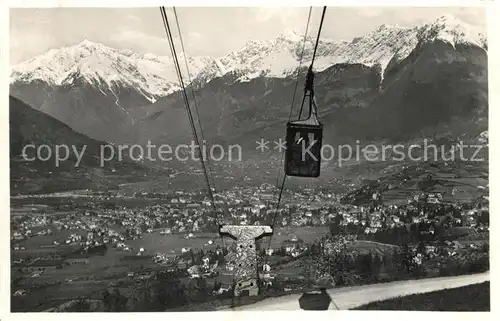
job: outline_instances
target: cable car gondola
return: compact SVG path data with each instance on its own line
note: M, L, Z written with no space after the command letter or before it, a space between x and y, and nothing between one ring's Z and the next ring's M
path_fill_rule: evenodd
M287 123L286 140L285 165L285 176L306 177L312 178L320 176L321 158L323 129L323 125L317 118L317 106L314 91L314 76L313 67L318 47L320 35L324 20L326 9L326 5L323 10L320 24L310 66L308 70L305 83L304 94L301 107L297 121L290 121ZM301 117L306 98L308 98L309 111L308 118L302 120Z
M295 121L291 121L287 123L286 141L287 147L285 155L285 172L287 176L306 177L319 177L321 164L321 152L322 144L323 124L317 118L317 107L313 89L314 74L311 66L308 72L305 86L305 90L301 112L308 97L309 111L308 118L301 120L299 115L299 119Z

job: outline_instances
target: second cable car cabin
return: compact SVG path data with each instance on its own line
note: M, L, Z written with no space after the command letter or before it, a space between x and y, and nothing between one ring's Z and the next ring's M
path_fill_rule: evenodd
M302 108L306 100L306 97L309 97L309 115L307 119L301 120L299 115L299 120L287 122L286 142L287 146L285 156L285 172L287 176L306 177L320 177L323 124L318 121L317 116L317 108L314 95L313 84L314 75L310 67L307 77L304 98L302 102Z

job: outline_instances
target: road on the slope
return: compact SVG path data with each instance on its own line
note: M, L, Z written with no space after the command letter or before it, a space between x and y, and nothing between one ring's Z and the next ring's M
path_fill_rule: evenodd
M401 281L361 286L354 286L328 290L328 293L333 301L328 308L331 310L347 310L376 301L414 294L431 292L440 290L460 287L484 282L490 280L489 271L484 273L478 274L449 277L444 277L405 281ZM301 294L293 294L280 297L270 298L251 304L230 309L234 311L264 311L274 310L278 311L291 310L300 310L299 301Z

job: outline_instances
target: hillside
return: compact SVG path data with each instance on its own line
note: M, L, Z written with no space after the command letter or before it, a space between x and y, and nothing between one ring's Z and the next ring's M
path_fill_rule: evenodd
M455 47L438 40L423 44L398 66L398 71L392 71L381 81L378 68L372 68L362 65L337 65L317 74L315 87L321 120L325 126L324 142L332 144L360 141L364 144L377 140L389 140L393 142L404 142L421 136L426 129L433 128L439 133L445 133L449 122L467 121L474 133L486 130L483 119L487 118L488 107L487 98L487 53L479 48ZM255 141L262 138L272 141L283 137L295 86L294 78L257 78L243 83L223 84L228 82L227 77L214 80L195 93L206 137L209 142L239 144L254 149ZM148 107L148 116L136 122L132 132L135 136L130 139L144 142L148 140L163 142L175 140L190 141L189 123L185 120L185 109L180 94L174 94ZM293 117L297 117L300 106L302 91L298 91L295 103Z
M462 311L490 311L491 307L490 298L490 282L486 282L452 289L448 289L427 293L417 294L381 301L373 302L356 308L353 310L383 310L387 311L391 310L402 311L452 311L457 312Z
M11 195L19 193L39 193L78 189L88 189L111 188L122 182L144 180L144 176L153 175L157 171L148 169L125 156L121 162L116 157L100 166L101 147L107 145L102 142L96 141L74 131L69 127L61 122L43 113L32 108L18 99L9 95L10 153ZM26 149L27 158L35 161L27 161L22 157L23 147L29 144L36 146L47 145L52 149L52 157L44 161L37 157L35 148ZM70 151L67 159L56 164L55 153L57 145L67 145ZM59 150L62 160L67 155L64 148L60 146ZM48 155L46 149L41 152L42 159L46 159ZM111 149L106 148L103 155L110 156L106 152ZM82 156L80 162L75 150Z

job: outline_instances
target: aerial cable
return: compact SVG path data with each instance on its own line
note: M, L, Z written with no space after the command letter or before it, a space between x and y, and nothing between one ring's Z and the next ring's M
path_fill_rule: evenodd
M196 115L198 121L198 125L200 129L200 135L203 142L205 142L205 138L201 121L198 105L195 94L188 62L181 31L178 17L177 12L175 7L173 7L173 10L179 35L179 38L183 55L184 57L185 65L189 82L191 86L192 99L195 107ZM207 157L206 160L207 165L210 178L211 178L214 191L215 195L217 193L215 189L215 184L212 171L210 165L210 157Z
M194 104L200 130L200 134L203 142L205 143L205 141L201 119L199 114L199 110L195 94L191 76L189 69L189 65L187 59L187 57L184 45L177 12L175 7L173 7L173 10L179 35L179 38L184 58L188 79L188 80L191 85L191 90L193 102ZM210 167L209 156L206 160L208 169L208 183L210 191L212 192L209 181L211 179L213 187L213 193L217 194L215 186L215 181ZM218 212L217 207L215 203L215 197L211 196L211 200L214 205L215 217L218 226L221 222L217 222L218 218ZM223 237L221 235L221 240L224 252L225 246L225 242ZM200 159L202 158L200 149L198 149L200 155Z
M295 101L299 81L300 73L300 68L301 68L305 52L305 47L307 39L308 30L309 28L312 10L312 5L309 10L307 23L306 24L306 28L304 34L302 49L300 58L299 62L299 66L297 70L296 82L295 83L294 93L293 93L291 106L288 119L291 120L291 118Z
M327 6L324 6L318 32L311 63L308 73L308 81L311 81L311 75L314 62L319 42L321 32L326 11ZM285 174L282 181L278 198L278 204L277 202L275 217L276 217L281 201L282 195L284 188L285 182L287 175ZM309 12L309 16L307 25L306 29L306 33L304 37L304 45L303 49L305 46L305 40L307 36L307 32L309 24L311 11L312 7ZM306 80L306 90L308 89L308 85L312 85L313 84L308 84ZM273 227L276 220L274 217L273 222ZM305 99L305 94L304 96L303 103ZM290 115L291 117L291 112L290 111ZM292 118L290 117L289 117L290 120ZM302 56L303 58L303 53ZM293 104L292 107L293 109ZM279 180L279 175L278 178Z
M160 7L160 9L162 17L163 24L166 32L170 50L173 57L174 51L174 49L172 45L173 44L168 37L170 33L170 32L167 27L168 24L167 19L166 13L164 12L164 8ZM177 77L179 80L181 77L180 72L174 62L174 65Z
M291 105L289 113L288 121L290 121L292 116L293 110L294 105L300 76L300 71L305 53L305 49L309 27L311 18L312 10L312 5L309 9L307 23L305 28L301 54L297 71L294 91L293 93ZM280 186L279 181L281 170L283 163L283 156L285 152L283 151L281 155L280 161L281 165L279 169L276 182L276 186L279 190L276 209L275 210L271 224L271 227L274 229L278 215L285 183L287 176L285 172ZM269 249L271 245L272 239L272 234L269 238L267 249ZM265 254L265 265L268 261L267 258L267 254Z
M184 85L175 47L167 15L164 7L162 6L160 9L164 26L172 53L175 68L180 82L187 111L193 133L194 138L199 148L200 145L193 118L189 104L189 99L187 98L186 89ZM200 160L201 164L204 174L206 183L208 188L208 192L212 207L214 211L215 220L217 225L220 225L219 218L219 212L216 205L215 200L206 168L204 162L202 153L200 151ZM221 235L221 240L224 252L225 246L224 239Z
M188 114L188 116L193 133L194 138L197 145L200 146L200 144L193 117L189 104L189 100L187 96L186 90L180 69L180 65L178 59L173 38L168 20L165 9L163 6L159 8L162 16L163 22L172 53L174 63L182 90L183 96ZM205 178L208 189L208 193L216 216L216 220L218 220L218 212L216 207L215 200L213 193L205 164L204 158L201 152L200 155L200 161Z
M315 106L316 106L314 93L313 88L313 84L314 76L313 69L314 61L316 56L320 38L321 33L325 15L326 13L326 5L325 7L324 5L321 19L315 44L312 58L310 66L307 75L306 81L305 92L309 90L311 94L310 96L311 104ZM303 109L306 96L307 95L304 95L301 107L298 118L300 119L302 114ZM309 115L309 117L311 113L311 109Z
M307 73L306 82L304 90L304 96L300 113L301 115L305 100L308 90L310 93L310 97L311 105L314 104L315 106L313 87L313 82L314 78L313 69L314 61L316 56L317 50L319 43L320 37L326 11L327 6L324 6L319 27L313 54L310 66ZM283 192L285 183L287 176L285 172L282 182L279 193L278 200L272 223L272 227L274 230L274 227L281 202ZM272 235L269 239L268 249L270 247L272 239ZM265 260L267 263L267 254Z
M186 53L182 35L181 31L178 17L177 12L175 7L173 7L174 16L175 16L176 25L178 30L181 47L184 58L185 64L186 69L189 83L191 84L191 88L193 103L194 103L198 119L198 123L200 128L200 134L202 138L204 137L203 130L199 116L198 104L197 104L195 96L194 89L192 84L192 80Z
M290 121L292 116L298 86L300 75L300 68L301 68L305 52L305 45L307 40L307 36L310 22L312 10L312 5L309 10L308 17L304 34L302 49L301 56L300 55L299 65L297 69L297 73L296 78L294 91L293 93L291 105L288 118L288 121ZM280 187L279 182L280 175L283 163L283 156L285 152L283 151L281 155L280 161L281 165L278 171L276 182L276 187L278 188ZM280 188L281 191L278 197L278 204L279 204L281 197L283 187ZM284 186L285 181L286 177L285 173L282 181L281 186ZM275 218L273 218L273 222L272 226L274 226ZM277 215L275 212L275 216Z
M322 15L319 27L316 41L312 59L310 68L312 69L316 55L321 33L325 15L327 6L324 6L323 8Z

